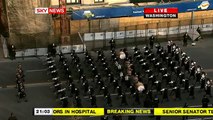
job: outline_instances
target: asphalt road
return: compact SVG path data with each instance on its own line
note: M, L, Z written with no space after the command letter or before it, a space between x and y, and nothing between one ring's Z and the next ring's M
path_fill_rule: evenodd
M10 113L13 112L17 116L18 120L51 120L51 117L36 117L32 115L32 111L34 107L60 107L58 101L56 101L56 97L50 87L52 85L47 81L51 78L47 73L46 68L43 64L44 57L40 57L38 58L27 58L23 59L19 58L13 61L9 60L1 60L0 63L1 68L0 73L0 86L3 86L0 90L0 104L0 119L3 120L7 119ZM212 38L206 38L203 40L198 42L196 46L190 46L182 48L191 58L204 68L210 78L213 78L213 51L212 53L213 47L213 43ZM25 72L26 78L26 87L27 97L29 101L25 102L17 103L16 98L16 89L14 88L15 80L15 73L16 67L20 61ZM183 93L182 96L183 96L181 101L175 100L171 97L169 102L163 102L159 107L178 107L182 106L186 101L191 106L201 105L201 100L204 92L196 88L196 99L193 100L188 98L188 93ZM133 105L133 99L131 96L127 95L129 106L126 107L141 107L144 105ZM85 96L81 96L83 103L82 101L84 107L90 107L89 99ZM103 107L103 95L97 95L97 101L98 107ZM115 93L113 93L113 106L118 107L120 103ZM89 69L85 64L84 67L87 77L92 76ZM137 120L143 120L141 119L150 120L155 119L151 117L138 117ZM162 120L181 119L177 117L163 117ZM98 120L101 118L95 117L88 117L84 120ZM56 120L66 120L70 118L56 118ZM109 51L106 51L104 55L109 56ZM176 42L181 48L182 42ZM63 74L60 74L61 80L64 80ZM69 98L70 103L73 103L73 98ZM84 54L80 54L79 57L84 58ZM143 95L141 95L141 103L143 103ZM96 56L96 53L92 52L92 56ZM76 79L78 75L74 74L74 78ZM73 68L72 73L77 72ZM71 55L66 55L67 59ZM210 99L212 102L213 100L211 97ZM60 66L57 67L61 70ZM165 42L161 45L166 44ZM141 48L143 46L138 46ZM100 94L98 91L97 94ZM66 86L66 84L63 85ZM126 117L123 118L126 119Z

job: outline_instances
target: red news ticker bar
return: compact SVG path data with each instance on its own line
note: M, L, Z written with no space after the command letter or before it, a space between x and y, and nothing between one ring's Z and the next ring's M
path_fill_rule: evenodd
M144 8L144 14L161 14L162 13L167 14L165 13L171 14L175 14L176 13L177 14L178 12L178 8Z

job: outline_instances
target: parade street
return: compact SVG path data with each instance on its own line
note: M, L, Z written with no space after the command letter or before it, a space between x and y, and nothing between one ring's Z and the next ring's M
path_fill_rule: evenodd
M52 83L48 81L51 79L44 64L45 56L39 57L18 58L15 60L1 60L0 63L1 68L0 73L0 104L0 120L6 120L12 111L19 120L53 120L52 116L47 116L43 117L33 116L33 108L48 108L61 107L58 100L57 100L52 88L51 89ZM213 43L212 38L208 37L200 41L198 41L196 46L191 46L190 42L187 47L182 47L182 41L174 41L187 55L199 65L202 66L203 70L209 75L207 75L211 80L213 77ZM172 96L169 96L170 101L164 102L159 104L159 107L183 107L186 102L191 106L197 107L202 105L202 98L205 93L204 91L199 89L199 83L195 87L195 99L188 98L188 92L182 92L181 97L182 95L182 100L173 100ZM25 83L27 98L27 102L21 101L23 102L17 103L16 97L17 91L15 88L15 78L16 68L19 62L21 63L24 71L25 77ZM127 91L126 95L129 108L134 107L143 107L143 102L141 105L135 104ZM112 95L113 107L120 107L120 102L117 97L117 94L112 92ZM82 96L82 101L83 107L90 107L90 101L87 95ZM97 95L97 103L98 107L104 107L104 100L103 95ZM178 120L182 119L182 117L162 117L161 120ZM86 76L90 76L90 72L87 66L82 63L82 66L86 75ZM137 117L137 120L154 120L154 117ZM82 120L100 120L100 117L86 117ZM58 118L60 117L55 117L54 120L69 120L70 118L66 117ZM63 77L62 73L60 73L61 81L63 81L63 85L66 86L66 81ZM72 70L74 80L78 79L77 75L75 75L75 70ZM83 54L77 54L82 59L81 62L85 59ZM105 51L106 57L111 55L109 51ZM91 56L97 56L96 52L91 52ZM68 102L72 103L74 98L70 97ZM128 47L128 51L132 51L133 53L132 47ZM210 98L210 104L213 104L213 98ZM165 42L160 45L165 46L168 44ZM144 45L140 45L138 48L142 49ZM66 55L66 58L70 59L70 55ZM141 100L143 101L143 95L141 95ZM127 120L127 117L123 117L124 120ZM58 70L60 67L58 64Z

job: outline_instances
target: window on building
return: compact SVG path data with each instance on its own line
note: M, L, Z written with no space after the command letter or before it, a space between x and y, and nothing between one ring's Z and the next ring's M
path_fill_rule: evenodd
M66 0L66 3L69 4L81 4L81 0Z
M104 2L104 0L94 0L95 4L96 3Z

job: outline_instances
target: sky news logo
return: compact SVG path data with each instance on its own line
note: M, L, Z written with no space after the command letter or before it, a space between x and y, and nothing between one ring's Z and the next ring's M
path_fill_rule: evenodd
M178 18L178 8L144 8L144 18Z
M66 14L66 8L35 8L35 14Z

